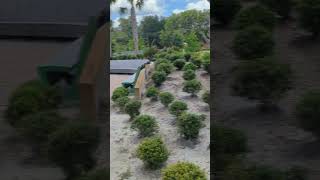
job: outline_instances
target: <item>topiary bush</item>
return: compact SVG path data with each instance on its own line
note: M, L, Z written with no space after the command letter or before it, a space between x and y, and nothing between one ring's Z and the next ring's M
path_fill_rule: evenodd
M183 68L183 71L192 70L194 70L194 72L197 68L197 66L190 62L188 63L186 63Z
M251 100L258 100L262 106L260 107L266 110L273 106L274 107L275 103L283 97L288 90L291 89L292 83L292 72L289 65L277 63L274 59L265 58L254 61L246 62L241 63L240 65L234 73L235 77L232 86L232 90L233 94L241 97L245 97Z
M191 62L198 68L200 68L202 64L202 60L201 57L197 56L193 56L191 59Z
M276 13L280 16L285 20L289 18L291 13L292 8L294 4L293 0L284 0L280 1L272 0L259 0L259 2L267 7ZM274 5L277 4L276 6Z
M147 166L151 168L155 168L159 167L168 159L169 153L164 143L161 139L160 137L150 137L152 138L147 138L141 142L142 143L138 146L137 153L138 158L142 160Z
M121 111L124 111L125 110L125 106L130 100L131 99L127 96L122 96L124 97L120 97L116 99L116 103L118 107L119 107Z
M320 91L313 90L308 92L303 95L299 101L296 106L296 114L298 118L300 126L304 129L313 133L318 137L320 137L320 120L319 122L320 116Z
M156 86L159 86L165 81L167 76L166 72L162 71L155 71L152 76L153 77L151 77Z
M177 101L179 100L172 102L169 107L169 112L174 115L177 116L178 116L183 112L187 110L188 110L188 108L187 104L182 101Z
M184 84L183 91L189 93L193 94L191 95L194 96L200 91L202 87L201 82L195 79L187 81L184 82Z
M203 69L209 73L210 73L210 56L207 60L207 58L202 60Z
M132 124L132 128L135 129L137 129L139 132L140 136L144 137L148 136L152 136L157 130L158 129L158 125L154 117L147 115L138 115L134 120Z
M164 169L162 171L162 179L165 180L207 180L206 176L204 171L200 169L200 167L192 163L188 162L177 162L179 163L169 165Z
M236 17L234 25L236 29L243 29L253 25L256 25L261 26L270 31L274 29L276 21L274 13L265 7L259 4L251 6L250 6L241 10Z
M202 94L202 98L203 102L208 103L206 104L210 104L210 91L206 91Z
M54 132L63 125L66 121L66 119L62 117L57 113L53 111L49 111L47 112L40 112L28 115L24 117L18 122L17 127L18 125L18 130L25 136L37 143L46 143L50 134Z
M84 121L78 122L67 123L61 128L49 135L48 142L48 152L49 158L63 169L66 173L69 179L76 176L81 172L89 170L95 163L93 156L93 153L96 149L97 145L99 141L99 132L97 127L90 123Z
M177 121L178 129L180 134L186 139L193 139L197 138L200 130L203 126L202 120L203 122L203 116L195 114L189 113L183 113L178 117Z
M151 48L147 48L144 52L143 54L144 58L148 59L152 61L153 60L155 55L158 51L157 48L153 47L149 47Z
M241 59L249 60L258 58L262 58L266 56L272 55L274 48L275 44L272 33L260 26L250 26L238 32L235 36L233 43L232 49L235 54Z
M25 83L20 86L10 95L8 107L6 111L6 115L9 121L13 125L15 125L17 121L26 115L31 114L38 112L57 108L62 101L62 95L60 91L56 87L52 86L48 86L37 80L33 80Z
M160 101L165 107L169 107L168 106L174 99L174 97L171 93L167 92L162 92L161 94L160 92L159 99L160 97Z
M159 93L159 89L153 86L152 86L148 88L146 92L146 96L152 99L153 100L157 100L158 98Z
M174 67L173 67L172 63L161 63L156 66L156 71L161 71L166 72L167 75L171 73Z
M310 32L313 34L314 38L317 38L319 35L320 29L320 25L319 21L320 17L320 0L298 0L297 3L297 10L299 17L299 19L298 20L301 27Z
M184 66L186 62L184 59L178 59L174 61L174 66L179 70L181 70Z
M191 54L187 52L187 53L184 54L184 59L188 62L190 60L191 56Z
M130 100L125 106L125 111L128 115L129 113L130 118L132 119L138 115L140 114L140 110L141 106L142 105L140 101L136 100Z
M114 90L111 98L113 102L114 101L115 102L118 98L126 96L130 95L129 94L129 92L127 88L123 87L119 87Z
M183 75L183 79L189 81L187 80L192 80L196 78L196 75L194 70L189 69L189 70L184 71Z
M93 170L78 178L75 179L77 180L108 180L110 179L110 175L109 170L105 169L95 169L97 170Z
M158 65L163 63L170 64L171 62L169 60L160 58L161 59L157 59L155 62L155 67L156 69Z

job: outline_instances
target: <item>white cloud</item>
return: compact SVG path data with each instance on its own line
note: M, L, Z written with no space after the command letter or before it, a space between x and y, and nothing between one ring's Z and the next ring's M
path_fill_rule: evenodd
M190 2L186 5L185 9L176 9L172 12L176 14L179 13L183 12L183 11L195 9L196 10L203 10L210 9L210 3L206 0L195 0L197 1L186 0Z
M164 13L164 9L163 5L164 0L145 0L144 5L141 10L138 10L137 8L137 14L140 15L161 15ZM113 14L120 15L119 11L121 7L130 8L130 2L129 4L128 0L118 0L117 2L111 5L111 13Z

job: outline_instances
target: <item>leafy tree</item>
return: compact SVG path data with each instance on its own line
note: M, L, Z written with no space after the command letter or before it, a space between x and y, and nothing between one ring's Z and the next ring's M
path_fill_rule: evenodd
M200 50L201 46L200 42L199 41L198 37L197 37L195 32L193 32L189 33L185 38L185 41L187 44L186 48L184 49L188 52L195 52Z
M277 63L275 60L268 58L260 59L255 61L245 62L241 63L237 69L235 73L235 78L232 87L234 94L243 97L247 97L248 99L257 100L264 106L261 107L269 107L281 98L291 88L292 82L292 73L289 65Z
M320 17L320 0L299 0L298 3L298 8L297 8L299 16L299 22L301 26L302 27L308 31L312 33L315 38L318 37L320 30L320 25L319 21Z
M249 26L256 25L261 26L269 30L273 30L274 29L276 20L275 17L274 13L265 7L259 4L256 5L247 7L243 9L240 11L235 19L235 26L237 29L241 29L245 28Z
M214 5L214 9L212 10L213 14L213 18L218 21L225 25L231 22L235 16L239 11L241 8L241 2L238 0L215 0L213 1Z
M160 31L164 29L164 25L165 21L164 19L157 16L145 16L141 22L140 27L141 35L143 39L144 39L148 46L155 46L160 47Z
M183 44L184 38L182 34L179 30L162 30L160 34L160 42L162 46L167 47L174 47L172 46L179 47L183 47Z
M233 46L232 48L234 52L239 58L248 60L251 59L262 58L266 56L270 55L274 52L273 51L275 43L274 42L272 33L271 33L262 27L260 26L250 26L240 31L236 34L236 35L233 41Z

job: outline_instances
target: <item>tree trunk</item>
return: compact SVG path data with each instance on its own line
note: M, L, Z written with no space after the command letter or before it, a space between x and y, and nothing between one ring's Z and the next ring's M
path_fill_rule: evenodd
M138 35L138 29L137 25L136 14L134 4L131 4L131 15L130 19L131 17L132 32L134 44L134 50L136 53L137 54L139 50L139 44L138 40L139 42Z

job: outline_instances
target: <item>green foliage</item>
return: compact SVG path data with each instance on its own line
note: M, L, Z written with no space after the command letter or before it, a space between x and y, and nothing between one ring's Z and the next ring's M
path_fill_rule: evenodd
M168 51L168 55L167 53L166 58L172 62L175 62L175 60L183 58L183 53L178 51L176 51L169 53Z
M209 73L210 69L210 65L211 61L210 63L210 58L206 59L203 59L202 61L203 69Z
M169 112L172 114L176 116L178 116L183 112L187 110L188 110L188 108L187 104L182 101L181 101L175 100L177 101L172 102L169 107Z
M189 113L183 113L178 117L177 121L177 125L179 130L179 133L186 139L194 139L198 137L199 132L203 125L202 120L203 122L203 116L195 114Z
M160 42L162 46L167 47L183 47L183 43L184 39L183 35L180 31L176 30L172 30L168 31L169 30L162 30L160 34Z
M320 17L320 0L298 0L298 5L297 11L299 15L299 22L301 27L310 32L313 33L313 36L316 37L319 35L320 29L320 25L319 21Z
M45 110L54 109L58 107L62 100L62 96L60 92L56 87L48 86L39 81L28 81L17 88L10 96L9 101L8 109L6 110L6 114L11 124L14 125L18 120L26 115L34 113Z
M274 48L275 44L274 42L272 33L271 33L262 27L256 26L250 26L238 32L235 37L233 41L233 46L232 48L234 52L239 58L247 60L259 58L262 58L266 56L272 55Z
M187 44L186 48L184 49L188 52L195 52L200 50L201 46L201 44L195 32L193 32L189 33L185 38L185 41Z
M153 86L152 86L148 88L146 92L146 96L152 99L153 100L157 100L158 98L159 93L159 89Z
M155 71L152 76L153 77L151 77L156 86L159 86L165 81L167 76L166 72L162 71Z
M127 88L123 87L119 87L114 90L111 98L113 102L114 101L115 102L118 98L126 96L130 95L129 94L129 92Z
M202 94L202 98L203 102L208 103L206 104L210 104L210 91L206 91Z
M304 129L313 133L317 136L320 137L320 120L319 122L320 116L320 91L313 90L308 92L304 94L298 103L296 107L296 113L299 120L300 126Z
M160 58L156 60L155 63L155 67L156 69L158 65L164 63L170 64L171 62L169 60L161 58Z
M159 47L160 47L160 33L164 28L164 19L161 18L157 16L145 16L141 22L140 25L140 29L142 38L143 38L147 45L151 46L152 45Z
M116 103L118 107L119 107L121 111L124 111L125 106L130 100L131 99L127 96L122 96L124 97L120 97L116 99Z
M283 0L279 1L273 0L259 0L260 3L266 6L273 11L279 15L284 19L288 19L291 13L292 8L294 4L293 0Z
M171 93L167 92L161 92L159 96L160 100L160 101L163 105L167 107L174 99L174 97Z
M184 54L184 57L186 61L189 61L191 57L191 53L188 53L188 52Z
M189 62L185 64L183 68L183 71L192 70L194 70L194 72L197 68L197 66L190 62Z
M276 22L275 16L273 12L261 5L257 4L258 5L250 6L241 10L238 14L235 20L235 27L238 29L243 29L248 27L249 26L256 25L261 26L269 30L273 30L275 26L275 22Z
M154 47L150 47L146 49L145 49L143 54L144 58L146 58L150 60L153 60L155 55L156 54L158 50Z
M184 79L187 80L192 80L196 78L196 75L194 70L189 69L189 70L184 71L183 76Z
M175 60L173 64L174 64L175 67L179 70L181 70L185 64L187 62L183 59L179 59Z
M87 122L82 121L80 122L76 122L68 123L61 128L54 132L49 136L48 145L48 154L50 159L58 165L62 167L69 177L74 177L82 172L90 169L95 163L94 159L92 155L96 148L99 140L99 132L97 127L92 124Z
M110 175L109 170L105 169L95 169L97 170L93 170L78 178L75 179L77 180L108 180L110 179Z
M206 180L206 177L204 171L200 169L200 167L192 163L186 162L177 162L179 163L169 165L169 166L162 170L162 179L165 180Z
M201 89L202 87L201 82L195 79L187 81L184 82L184 84L183 91L189 93L191 93L193 95L197 94Z
M140 110L141 106L142 105L140 101L136 100L131 100L125 105L125 109L124 109L127 114L129 114L130 118L132 119L138 115L140 114Z
M56 113L57 112L50 111L46 112L41 112L33 114L28 115L24 117L19 121L17 125L19 130L22 134L30 139L35 142L40 143L46 143L48 139L48 136L59 128L64 124L66 120Z
M236 14L240 11L241 7L241 3L240 0L213 0L214 6L213 12L213 16L214 20L216 20L225 25L233 21L234 18Z
M157 123L154 117L147 115L138 115L134 120L132 124L132 128L135 129L137 129L139 132L140 136L144 137L149 136L151 136L157 131L158 127Z
M280 99L291 87L292 83L292 72L289 65L277 63L272 59L264 58L266 59L259 59L255 61L245 62L241 63L241 64L235 72L235 78L232 87L234 94L242 97L246 97L253 100L258 100L264 105L272 105L276 101Z
M201 57L197 56L193 56L191 59L191 62L195 65L196 65L197 68L200 68L202 64L202 60Z
M142 143L138 146L137 153L138 158L142 160L146 165L152 168L156 168L158 167L168 159L169 153L164 143L161 139L160 137L150 137L152 138L147 138L141 142Z
M172 63L161 63L156 66L156 71L162 71L166 73L167 75L171 73L174 67L173 67Z

